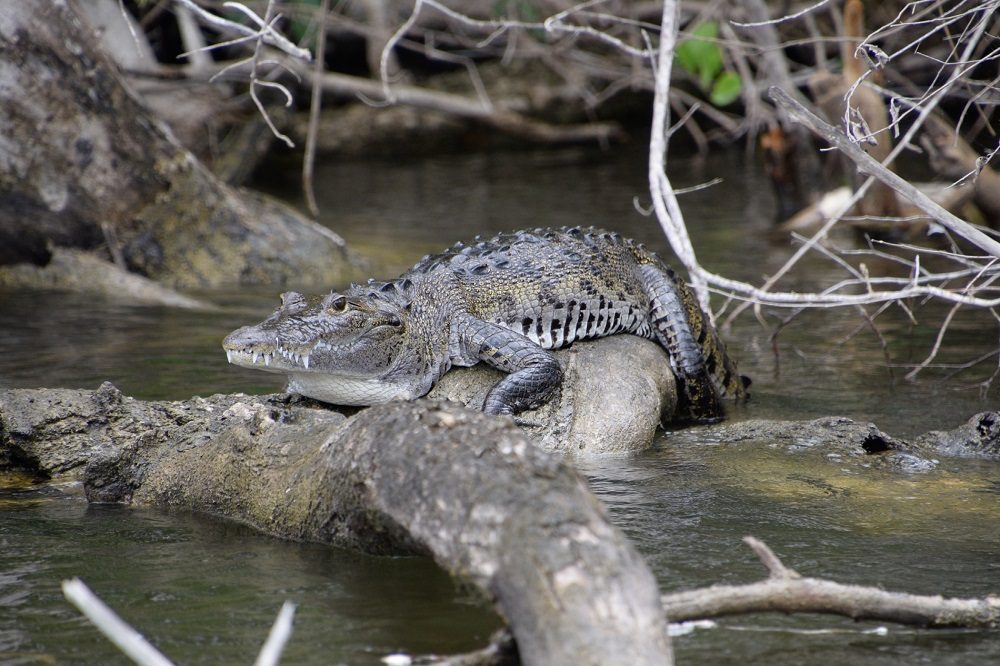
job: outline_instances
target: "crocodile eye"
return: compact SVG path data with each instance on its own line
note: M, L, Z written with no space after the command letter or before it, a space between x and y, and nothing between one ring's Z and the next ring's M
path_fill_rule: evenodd
M327 307L327 310L332 313L344 313L347 309L348 303L347 296L339 295L330 302Z

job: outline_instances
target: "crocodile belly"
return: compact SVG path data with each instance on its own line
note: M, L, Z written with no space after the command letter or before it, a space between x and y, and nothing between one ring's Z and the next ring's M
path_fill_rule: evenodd
M376 378L362 378L314 372L289 373L287 391L332 404L350 406L365 406L401 400L409 400L420 396L411 384L406 382L397 383Z

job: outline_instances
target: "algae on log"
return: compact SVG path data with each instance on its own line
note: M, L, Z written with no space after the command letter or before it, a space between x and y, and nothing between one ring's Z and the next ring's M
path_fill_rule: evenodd
M208 512L241 521L278 536L353 547L380 553L426 553L451 573L473 583L494 602L514 633L522 661L529 664L669 664L669 649L656 581L641 558L618 529L610 525L603 509L579 475L559 457L539 450L508 419L492 417L453 405L426 400L375 406L348 418L339 413L273 397L221 396L177 402L143 402L126 397L108 383L95 392L61 389L0 391L0 466L18 466L49 475L83 470L84 486L90 501L166 505Z
M0 94L4 111L0 116L0 264L29 261L44 264L49 260L49 244L93 249L106 241L103 225L108 225L122 245L120 249L130 269L167 284L186 287L242 283L301 283L325 286L349 279L353 273L352 259L336 235L287 208L234 190L221 182L176 141L168 129L154 118L127 88L112 61L101 52L91 29L75 10L73 0L57 2L8 3L0 14Z

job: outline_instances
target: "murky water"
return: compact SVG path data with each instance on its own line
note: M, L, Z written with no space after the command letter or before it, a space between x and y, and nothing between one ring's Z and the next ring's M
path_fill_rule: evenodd
M127 663L66 605L58 581L77 575L180 663L250 663L283 599L300 604L287 664L368 664L395 650L424 653L468 650L482 644L500 620L423 558L372 558L324 547L282 542L205 516L85 505L77 488L39 484L7 475L0 482L0 664ZM1000 468L991 463L946 459L932 472L915 476L838 466L819 453L791 455L762 446L730 447L672 442L667 434L654 450L635 458L592 461L580 465L614 518L647 557L665 590L758 579L764 571L739 539L749 533L763 539L800 573L912 592L978 596L1000 591ZM453 157L412 162L347 162L320 169L320 195L327 221L373 259L372 276L392 277L424 254L478 234L541 225L592 224L618 229L663 251L658 228L634 209L646 203L643 153L626 150L610 154L570 151ZM229 330L263 315L278 299L269 289L201 294L226 307L213 314L142 308L59 294L0 294L0 387L89 387L109 379L130 395L149 399L179 399L200 393L280 390L274 376L228 367L218 343ZM992 371L985 366L947 380L948 369L933 370L914 384L902 381L905 368L887 368L880 342L853 317L834 312L804 316L781 333L776 357L767 331L746 315L726 335L743 371L754 377L753 400L732 418L803 418L834 413L875 421L894 435L951 427L998 403L996 389L984 399L975 384ZM1000 661L1000 636L978 631L927 632L826 617L792 618L757 616L730 620L676 639L679 663L983 664ZM774 272L788 253L788 243L769 241L770 195L764 179L736 153L704 162L673 159L675 186L689 186L722 175L724 183L681 198L701 259L711 268L735 277L755 279ZM879 319L896 363L919 361L933 342L935 319L926 311L912 327L901 312L889 311ZM962 317L948 338L950 364L971 359L995 345L996 327L985 317ZM806 266L811 273L834 274L830 265L815 261ZM277 191L295 191L275 175L268 184ZM791 284L808 288L807 270Z

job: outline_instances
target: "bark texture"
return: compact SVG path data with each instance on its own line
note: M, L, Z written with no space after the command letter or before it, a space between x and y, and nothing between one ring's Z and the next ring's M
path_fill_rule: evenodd
M174 139L168 129L151 116L124 84L114 64L101 52L90 26L80 18L71 0L11 3L0 14L0 90L4 111L0 116L0 263L48 263L51 245L96 248L109 237L102 225L109 226L129 269L174 286L209 286L221 284L303 282L326 285L349 278L352 260L336 236L275 202L251 199L223 184Z
M429 553L449 572L473 583L489 597L509 623L523 661L530 664L667 664L670 653L655 579L622 533L608 523L603 509L580 477L559 458L538 449L508 420L433 401L399 403L364 409L352 417L270 397L222 396L178 402L142 402L124 396L108 383L95 392L68 390L15 390L0 392L0 466L21 466L47 475L80 471L90 501L177 506L238 520L279 536L359 548L376 553Z

